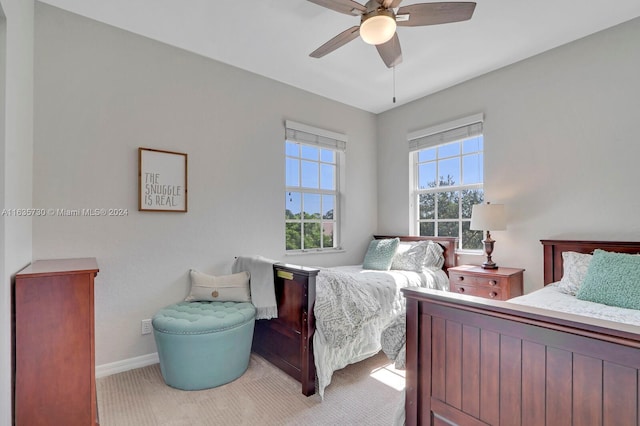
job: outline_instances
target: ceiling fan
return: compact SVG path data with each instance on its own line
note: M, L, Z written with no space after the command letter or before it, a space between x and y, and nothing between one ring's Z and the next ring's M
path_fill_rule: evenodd
M355 16L361 16L361 22L359 26L354 26L342 32L312 52L310 56L316 58L322 57L360 36L366 43L375 45L382 59L387 67L391 68L402 62L402 54L395 26L423 26L465 21L472 17L476 4L475 2L446 2L424 3L398 7L402 0L369 0L365 6L352 0L308 0L308 1L338 12Z

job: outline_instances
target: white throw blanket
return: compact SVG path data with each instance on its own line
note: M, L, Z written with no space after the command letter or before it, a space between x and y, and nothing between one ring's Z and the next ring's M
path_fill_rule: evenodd
M246 271L250 274L250 281L251 299L253 304L256 308L256 319L269 319L278 317L277 306L275 294L273 265L278 262L261 256L239 256L235 261L232 267L232 272L235 273Z

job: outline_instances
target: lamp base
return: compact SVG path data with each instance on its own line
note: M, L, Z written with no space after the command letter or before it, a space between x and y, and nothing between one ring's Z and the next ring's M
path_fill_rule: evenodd
M491 261L486 261L481 265L483 269L498 269L498 265Z
M496 269L499 267L492 260L491 255L493 251L494 247L495 240L492 239L489 231L487 231L487 238L483 241L484 249L486 256L486 261L482 264L482 268L487 269Z

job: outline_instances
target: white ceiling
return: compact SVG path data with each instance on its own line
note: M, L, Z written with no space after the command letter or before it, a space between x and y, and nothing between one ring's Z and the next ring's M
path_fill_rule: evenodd
M309 58L309 53L342 31L359 23L359 18L338 13L304 0L230 0L223 2L215 0L38 0L44 3L226 63L367 111L378 113L601 30L640 16L640 0L478 0L473 19L464 22L424 27L398 27L398 33L403 53L403 62L396 67L395 84L396 104L392 103L393 90L393 71L385 66L374 47L366 44L359 38L320 59ZM426 2L419 0L405 0L402 5Z

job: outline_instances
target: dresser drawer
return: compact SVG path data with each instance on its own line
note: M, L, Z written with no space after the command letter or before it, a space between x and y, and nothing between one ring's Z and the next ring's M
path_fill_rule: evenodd
M477 286L496 287L500 287L508 284L508 279L504 278L494 277L478 276L461 273L457 273L453 272L455 273L450 273L450 282L459 285L470 285Z
M500 286L477 286L466 284L462 284L452 283L450 287L450 291L455 293L492 299L502 300L502 292Z

